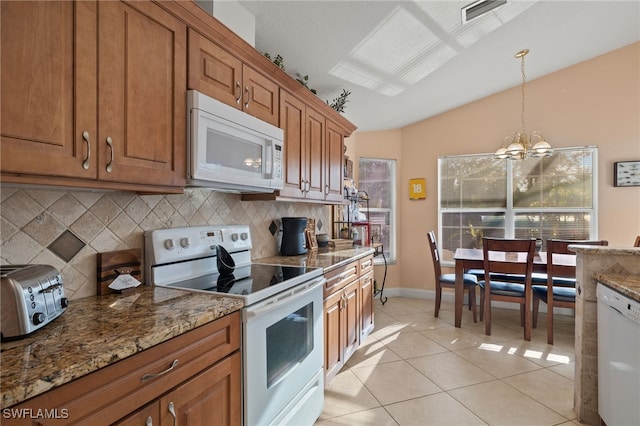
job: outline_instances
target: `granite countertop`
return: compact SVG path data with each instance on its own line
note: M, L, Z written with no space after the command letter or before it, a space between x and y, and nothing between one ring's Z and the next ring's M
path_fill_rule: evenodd
M242 299L143 285L130 294L115 294L91 297L71 301L65 313L41 329L22 339L0 343L1 367L0 380L1 408L3 409L106 366L243 308Z
M354 246L352 248L340 250L336 250L329 248L318 248L317 250L309 251L305 254L296 256L275 256L252 260L254 263L273 264L280 264L280 265L301 267L305 266L310 267L318 267L323 268L325 272L335 269L360 258L373 254L375 251L375 247L365 246Z
M598 281L619 292L640 303L640 275L633 275L601 273L594 273L594 278Z
M617 263L607 269L593 273L593 278L598 281L640 303L640 273L637 272L637 268L633 271L629 271ZM598 255L637 256L636 264L640 264L640 248L628 247L596 246L570 246L570 248L577 253L582 253L590 255Z

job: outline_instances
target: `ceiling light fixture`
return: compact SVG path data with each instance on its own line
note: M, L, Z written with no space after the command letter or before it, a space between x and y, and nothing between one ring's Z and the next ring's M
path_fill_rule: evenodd
M528 136L526 132L525 117L525 89L526 81L524 57L529 53L528 48L515 53L515 58L521 59L521 65L522 81L521 88L522 98L521 121L521 130L514 135L505 138L501 147L495 153L495 157L501 159L510 159L521 160L530 157L547 157L553 155L553 150L550 144L544 140L542 133L538 131L534 131ZM508 144L505 148L505 146L508 140Z

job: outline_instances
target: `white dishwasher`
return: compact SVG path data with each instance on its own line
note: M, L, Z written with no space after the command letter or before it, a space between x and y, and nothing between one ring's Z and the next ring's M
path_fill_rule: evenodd
M597 289L597 321L598 343L598 409L600 417L609 426L640 425L640 303L598 282Z

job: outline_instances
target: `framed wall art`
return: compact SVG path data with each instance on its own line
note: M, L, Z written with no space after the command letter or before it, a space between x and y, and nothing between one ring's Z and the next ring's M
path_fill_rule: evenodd
M614 162L614 186L619 187L640 186L640 160L632 161Z

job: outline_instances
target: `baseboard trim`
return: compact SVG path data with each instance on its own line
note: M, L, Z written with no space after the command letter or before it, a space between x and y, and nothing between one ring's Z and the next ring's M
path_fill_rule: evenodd
M383 297L402 297L420 299L435 300L435 290L431 290L407 288L390 288L384 290ZM517 310L518 306L514 303L510 303L498 301L494 301L493 306L501 308ZM574 316L575 314L574 309L564 308L555 308L554 313L556 315ZM442 297L442 301L450 303L455 303L455 298L453 291L443 291ZM547 313L547 305L544 303L540 303L539 312ZM464 304L467 305L468 301L467 293L465 293ZM479 305L479 296L476 301Z

